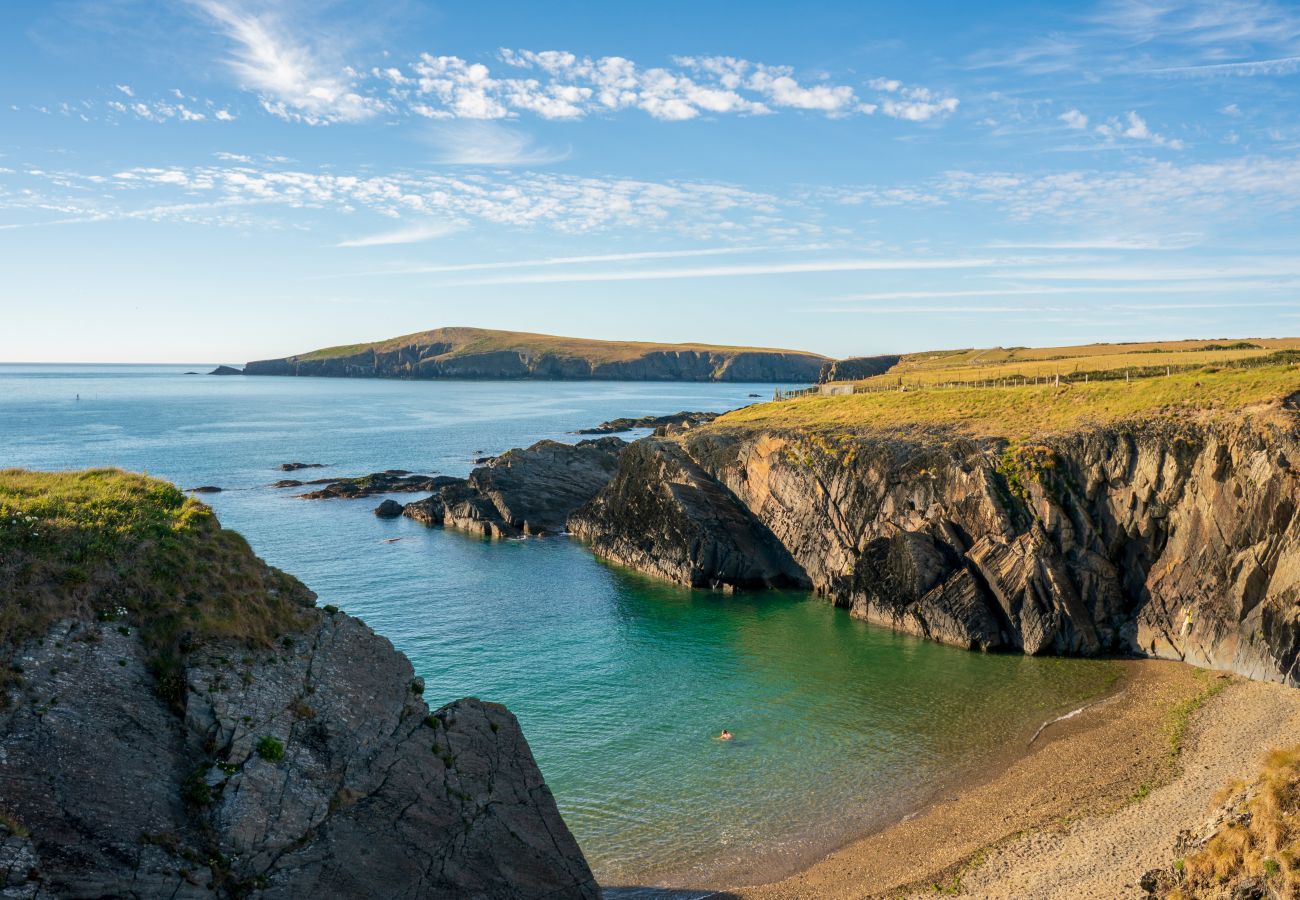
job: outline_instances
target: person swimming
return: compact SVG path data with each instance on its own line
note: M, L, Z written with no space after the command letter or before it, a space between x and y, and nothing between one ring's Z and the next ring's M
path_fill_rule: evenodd
M728 741L733 738L733 734L727 729L723 729L716 739L723 741Z

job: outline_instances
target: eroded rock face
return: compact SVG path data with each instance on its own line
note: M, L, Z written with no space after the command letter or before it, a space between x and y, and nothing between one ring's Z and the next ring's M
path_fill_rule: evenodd
M1131 651L1300 685L1296 664L1300 643L1300 536L1296 517L1300 442L1294 421L1260 420L1233 425L1155 424L1099 428L1044 439L1041 445L1012 448L999 441L733 432L710 427L670 439L643 440L623 455L619 473L599 496L571 518L571 527L605 557L684 584L761 585L773 562L773 542L818 591L860 617L936 640L972 648L1077 655ZM756 529L774 542L730 540Z
M628 445L618 438L608 437L571 444L543 440L525 449L512 450L473 470L467 479L447 479L429 498L406 505L405 515L431 526L444 526L497 538L562 532L571 513L598 493L617 471L619 456Z
M704 472L676 442L649 438L629 446L621 456L618 474L592 501L572 514L568 527L575 536L589 541L596 554L684 585L700 587L755 587L808 586L808 578L785 549L727 490Z
M189 661L181 715L159 697L140 637L114 622L64 622L17 654L24 683L8 691L8 704L0 713L0 799L28 836L0 839L0 871L6 872L6 896L29 897L426 897L435 898L596 897L600 895L578 847L564 825L514 717L502 707L467 698L429 714L408 660L357 619L318 610L307 628L271 649L252 651L240 644L210 646Z

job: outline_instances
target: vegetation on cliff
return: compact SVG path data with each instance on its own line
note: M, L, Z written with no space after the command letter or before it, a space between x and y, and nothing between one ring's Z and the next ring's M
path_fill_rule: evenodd
M1243 369L1207 369L1142 379L998 388L969 387L891 391L831 396L812 395L791 400L755 405L731 412L714 421L712 428L846 430L951 432L974 437L995 436L1017 439L1048 431L1061 431L1084 425L1099 425L1135 418L1185 419L1189 415L1214 416L1256 405L1277 403L1300 389L1300 369L1292 363Z
M1186 852L1170 870L1149 875L1151 894L1173 900L1228 897L1300 897L1300 747L1270 751L1260 772L1248 782L1235 782L1227 785L1216 802L1220 808L1201 835L1184 835L1179 844Z
M0 647L10 647L43 634L60 619L121 620L123 628L135 627L155 655L160 683L177 680L176 658L182 651L209 639L234 638L262 647L300 624L301 609L314 604L314 595L296 579L261 562L239 534L221 528L209 508L166 482L113 469L44 473L10 469L0 471Z

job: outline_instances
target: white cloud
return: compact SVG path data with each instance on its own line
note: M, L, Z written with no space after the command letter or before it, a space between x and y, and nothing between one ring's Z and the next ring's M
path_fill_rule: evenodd
M1058 117L1068 128L1077 130L1086 129L1088 124L1089 119L1087 115L1076 109L1070 109Z
M1005 260L974 258L936 259L929 258L903 259L871 258L746 264L742 265L592 272L587 271L545 272L491 277L453 283L459 285L490 285L629 281L774 275L871 271L900 271L974 269L1006 264Z
M116 85L117 90L129 97L134 97L135 95L133 89L129 85L121 84Z
M1112 118L1107 122L1096 126L1095 131L1108 141L1112 142L1122 137L1133 141L1149 143L1158 146L1163 146L1176 150L1183 150L1183 142L1178 139L1171 139L1151 131L1146 121L1136 111L1129 111L1123 120Z
M355 248L418 243L449 235L461 229L461 226L454 223L436 221L419 223L404 228L341 241L336 246L342 248Z
M868 82L869 86L883 93L879 101L879 109L886 115L894 118L918 122L927 121L932 118L954 112L960 104L956 97L942 96L924 87L908 86L897 80L877 78Z
M530 135L504 125L487 121L447 121L434 126L428 137L436 152L435 161L444 164L465 165L503 166L541 165L560 161L569 155L568 150L559 151L537 146Z
M319 56L315 49L294 41L289 28L283 27L268 15L253 15L220 0L195 0L237 45L228 64L244 86L259 93L263 107L269 112L282 118L313 124L360 121L371 117L386 107L382 101L360 94L344 69L334 71Z
M663 182L536 173L482 172L471 174L345 174L331 170L305 171L264 162L222 160L222 164L184 168L132 168L115 173L106 186L102 175L30 171L23 176L63 190L48 202L65 208L65 214L93 214L105 218L127 218L142 205L159 210L182 199L188 206L186 216L197 216L196 207L222 201L227 205L296 211L310 222L324 211L347 214L363 209L398 220L494 225L520 229L543 228L565 233L583 233L619 229L674 233L703 240L752 242L764 236L817 235L818 226L786 217L787 213L803 215L799 208L772 195L711 182ZM11 208L37 208L34 199L14 193ZM248 228L252 209L243 209L240 225Z
M456 272L545 267L563 265L597 265L635 261L686 258L739 254L749 254L772 250L766 247L745 246L704 248L691 250L646 251L580 256L557 257L477 263L468 263L410 266L378 272L370 272L366 275L383 274L407 275L414 274L440 274Z

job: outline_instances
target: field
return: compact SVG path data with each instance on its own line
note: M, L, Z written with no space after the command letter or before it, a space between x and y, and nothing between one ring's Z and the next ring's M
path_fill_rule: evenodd
M530 333L467 328L442 328L376 342L326 348L293 357L300 360L316 360L350 356L367 350L390 351L413 345L428 345L446 342L453 346L447 355L458 356L504 351L526 350L538 355L548 354L567 357L580 357L598 364L631 361L655 351L690 351L726 353L757 352L789 353L821 359L819 355L798 351L691 343L673 344L592 340Z
M814 395L742 408L717 419L709 428L894 431L902 433L943 431L975 436L996 436L1019 439L1042 433L1065 431L1085 424L1102 424L1119 420L1161 418L1182 421L1192 416L1237 415L1245 407L1276 403L1300 391L1300 366L1276 365L1242 369L1188 372L1126 381L1116 380L1072 384L982 388L974 387L883 391L837 396Z
M906 355L887 373L859 382L869 386L925 385L993 381L1008 379L1082 378L1086 376L1116 374L1130 369L1135 375L1167 368L1174 371L1193 367L1232 364L1259 359L1282 350L1300 350L1300 338L1272 338L1268 339L1231 339L1089 345L1045 348L994 348L931 352Z

